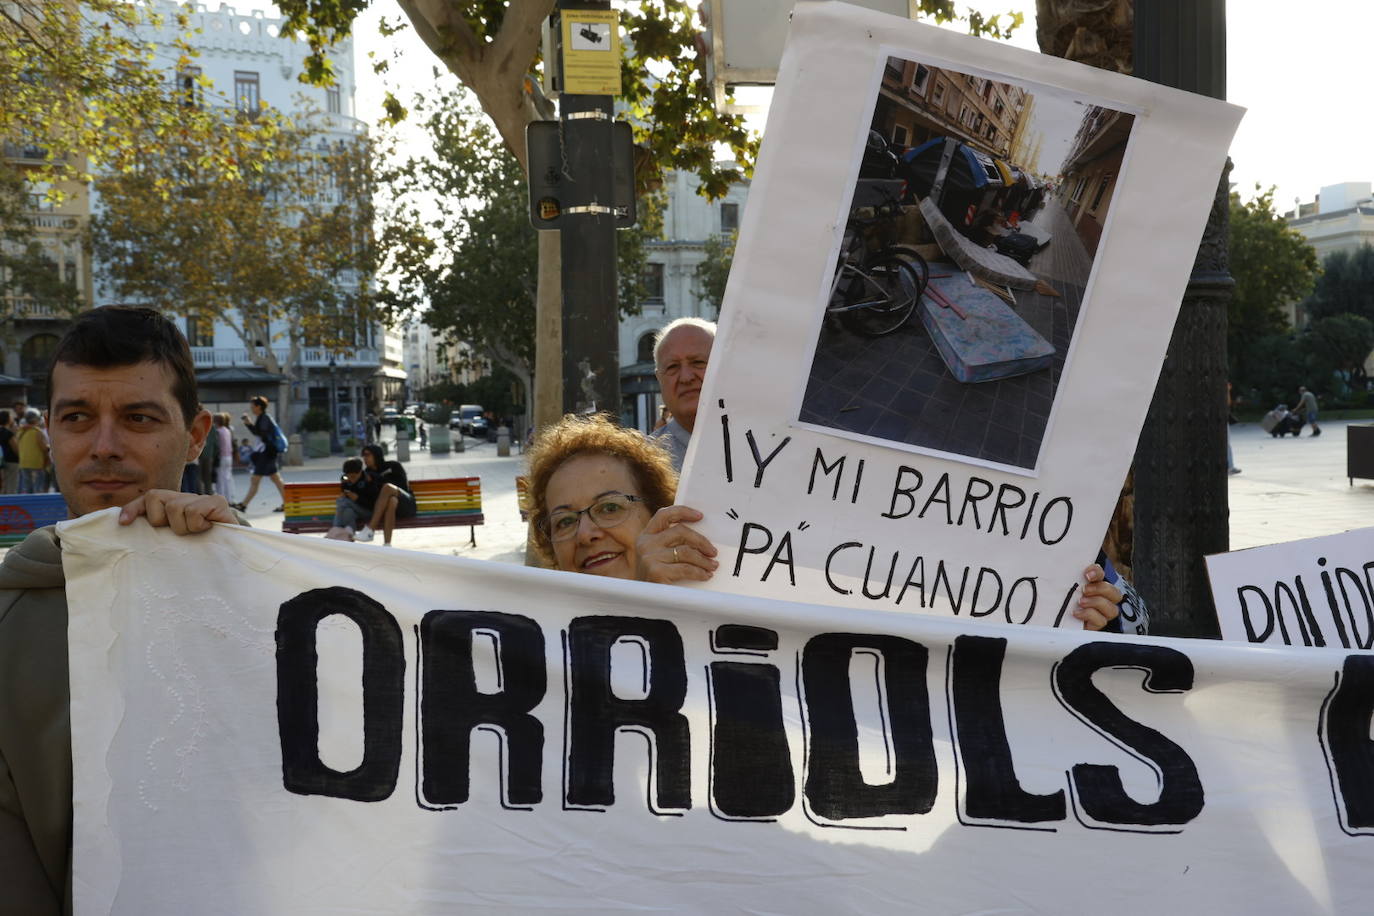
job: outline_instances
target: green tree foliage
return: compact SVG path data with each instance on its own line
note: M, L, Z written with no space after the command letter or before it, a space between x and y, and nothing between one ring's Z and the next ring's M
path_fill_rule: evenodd
M187 104L188 89L172 79L174 72L190 74L196 52L191 46L189 13L180 9L169 19L147 7L118 0L7 0L0 8L0 138L34 152L23 167L37 170L42 180L89 179L94 169L115 173L139 168L142 158L182 147L193 148L198 167L238 175L262 168L259 157L241 158L242 148L209 142L225 133L214 103L233 103L218 96L204 78L193 78L190 91L207 104ZM275 122L270 116L239 126L241 133L259 137L273 129ZM147 37L159 30L165 39L160 44Z
M516 417L526 410L527 394L522 382L517 376L501 366L494 366L491 372L468 384L449 382L437 384L424 389L421 393L422 399L443 405L433 413L441 418L434 422L448 422L451 410L463 404L477 404L492 412L499 418Z
M1352 314L1337 314L1314 320L1301 338L1304 351L1310 355L1309 365L1314 368L1314 387L1321 391L1320 382L1338 374L1354 390L1363 391L1368 385L1364 364L1374 346L1374 323L1364 316Z
M1255 373L1264 371L1257 342L1289 330L1284 307L1301 299L1310 291L1319 271L1316 254L1304 237L1289 227L1273 208L1273 188L1262 191L1257 185L1255 198L1244 202L1234 191L1230 198L1230 268L1236 284L1228 310L1228 346L1233 380L1243 384L1252 384Z
M1305 384L1319 392L1324 392L1324 387L1310 371L1307 357L1292 334L1284 333L1261 337L1250 345L1251 369L1243 384L1237 383L1236 394L1249 405L1267 410L1279 404L1291 405L1296 403L1296 386Z
M1345 314L1359 315L1374 321L1374 248L1365 243L1353 252L1339 251L1330 254L1322 261L1322 274L1312 291L1312 295L1305 304L1307 313L1313 320Z
M503 367L527 384L534 367L535 298L537 282L537 233L529 223L527 187L522 166L506 149L468 93L461 91L434 101L418 98L413 103L433 144L433 157L407 157L382 174L394 204L383 221L382 238L388 260L383 295L388 312L399 319L425 308L424 319L432 327L471 347L471 361ZM621 311L637 312L646 253L644 240L661 226L661 203L652 195L642 200L640 227L617 233ZM427 205L437 198L447 202L443 212L435 215Z
M189 16L180 8L169 16L126 0L8 0L0 5L0 159L0 295L32 300L47 314L75 311L84 306L82 292L54 257L54 252L80 243L85 221L63 211L63 202L83 195L92 175L139 171L158 194L169 194L177 179L149 173L144 163L186 149L199 170L237 177L260 172L269 144L219 143L226 134L266 138L281 126L272 113L225 124L218 111L233 101L216 95L205 78L193 76Z
M0 298L31 299L59 312L73 313L81 307L80 287L69 279L49 248L43 244L35 230L36 215L29 199L30 185L18 171L0 169ZM75 228L49 234L49 238L60 243L77 240ZM65 219L56 216L57 222L66 223Z
M719 313L733 259L737 235L732 233L724 235L712 235L706 240L704 248L705 258L694 270L695 293L710 302Z
M358 345L363 328L374 319L371 285L376 266L372 222L373 175L370 143L360 138L335 138L311 126L313 116L306 115L299 126L274 129L256 139L241 132L232 113L222 113L220 143L244 161L255 159L269 163L249 179L216 168L191 151L169 150L159 155L145 155L132 170L98 178L103 212L91 222L91 245L104 279L119 298L198 317L206 326L220 320L234 330L257 365L290 378L297 375L304 346L323 346L341 351ZM273 339L268 329L274 320L287 323L286 339Z

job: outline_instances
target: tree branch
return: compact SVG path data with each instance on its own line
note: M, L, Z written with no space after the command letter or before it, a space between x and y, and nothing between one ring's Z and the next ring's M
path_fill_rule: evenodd
M509 77L521 77L529 71L541 41L541 25L555 7L555 0L525 0L525 2L513 3L507 7L500 30L495 37L491 47L491 66L497 72Z
M397 0L397 4L410 20L418 35L436 56L458 75L463 82L468 82L464 74L458 72L463 61L477 62L484 48L469 24L456 10L453 3L442 0Z

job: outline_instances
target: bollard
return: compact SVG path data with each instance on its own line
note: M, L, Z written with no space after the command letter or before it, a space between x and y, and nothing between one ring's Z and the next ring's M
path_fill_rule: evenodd
M398 424L396 436L397 460L403 462L408 462L410 458L410 444L405 427Z
M464 437L460 429L459 431L458 429L456 437L453 442L453 451L456 453L461 453L465 451L465 444Z
M500 426L497 431L497 453L498 457L508 457L510 454L510 432L509 428L505 426Z
M451 447L451 434L448 427L440 424L429 425L428 436L431 455L447 454Z

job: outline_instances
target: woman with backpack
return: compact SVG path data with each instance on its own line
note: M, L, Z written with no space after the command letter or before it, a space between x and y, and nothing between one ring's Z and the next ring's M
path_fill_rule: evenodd
M255 396L250 401L251 420L249 414L241 414L241 419L260 441L260 446L253 451L251 457L251 476L249 490L244 500L231 506L240 511L245 511L256 495L262 477L269 477L279 490L283 502L272 511L284 512L284 482L279 472L279 455L285 451L285 439L279 427L267 411L269 400L263 396Z

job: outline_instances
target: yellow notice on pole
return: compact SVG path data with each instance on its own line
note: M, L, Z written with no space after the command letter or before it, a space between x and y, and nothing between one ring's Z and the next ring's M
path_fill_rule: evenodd
M563 70L564 80L562 91L566 94L601 95L618 96L621 92L621 68L617 13L612 10L587 10L563 9L562 15Z

